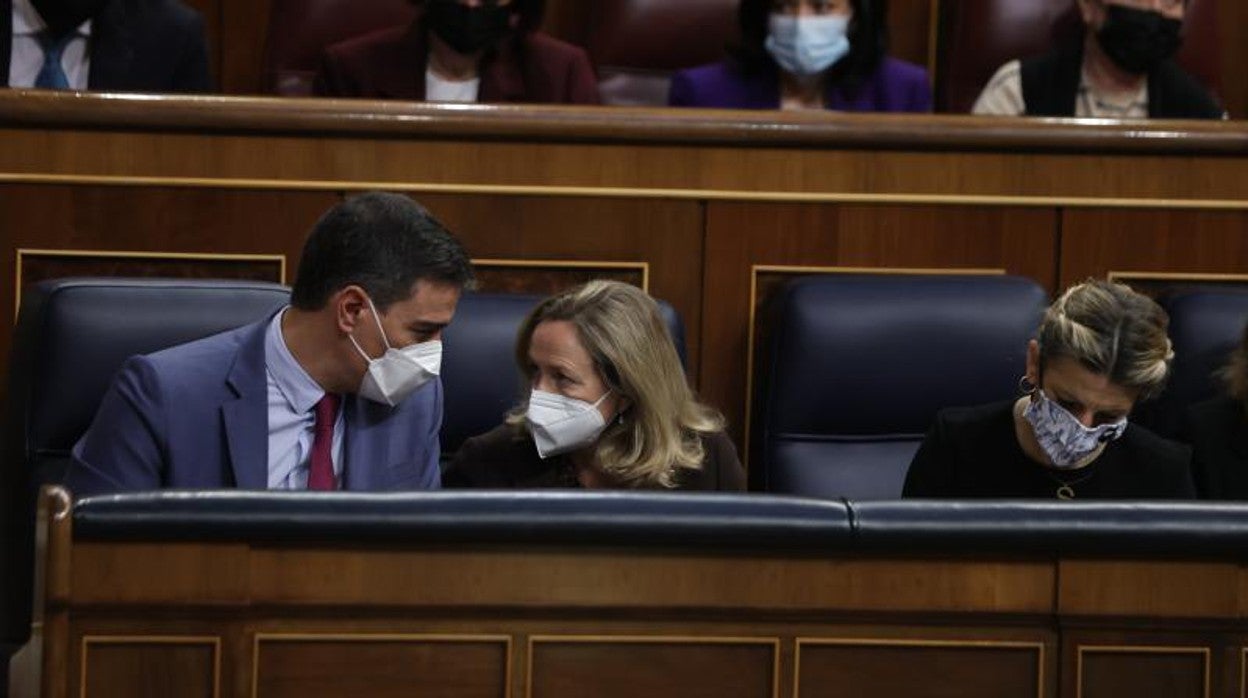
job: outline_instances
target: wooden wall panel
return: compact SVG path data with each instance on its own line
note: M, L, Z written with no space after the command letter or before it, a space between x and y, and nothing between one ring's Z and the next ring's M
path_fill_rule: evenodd
M1061 285L1065 287L1091 277L1104 277L1111 273L1130 277L1137 272L1174 274L1173 283L1184 283L1183 277L1214 274L1245 275L1248 281L1248 211L1219 212L1215 211L1081 209L1063 211L1061 245Z
M685 320L690 375L696 377L700 347L703 208L701 203L663 200L445 195L418 195L418 199L463 240L471 255L478 259L534 260L526 274L543 274L542 260L643 263L649 265L649 293L672 304ZM520 266L511 276L525 273ZM580 281L560 273L567 281Z
M187 698L215 698L218 694L218 661L216 644L211 641L184 642L167 639L97 642L87 638L84 645L82 698L166 698L170 696L183 696Z
M794 274L849 268L904 269L996 269L1033 278L1052 291L1056 256L1056 214L1051 209L799 204L771 204L715 202L708 205L704 297L708 299L704 313L702 341L708 349L702 363L702 394L726 412L734 435L741 437L745 432L746 377L751 340L748 323L752 308L760 307L767 299L750 297L756 265L783 265L796 267Z
M304 237L320 215L340 198L332 192L314 192L50 185L11 185L0 187L0 210L4 211L3 225L13 246L0 250L0 267L15 274L17 248L95 251L172 252L222 254L286 255L289 280L293 279ZM0 360L7 362L12 323L0 323ZM0 308L15 308L13 281L0 285Z
M509 677L509 652L507 639L479 640L450 638L384 637L372 640L364 636L338 639L328 634L321 637L310 635L295 639L258 639L256 698L349 698L357 696L396 698L403 696L455 696L459 698L504 698Z
M702 641L692 638L669 641L656 637L642 642L611 642L608 637L593 641L571 639L559 641L535 640L532 646L531 698L571 698L585 696L607 698L713 696L717 698L775 698L777 642Z
M268 29L271 0L218 0L221 4L220 23L223 39L218 84L223 93L234 95L261 94L263 86L263 63L265 44Z
M890 53L896 57L928 68L930 77L934 77L934 68L931 41L937 3L932 0L909 0L902 2L894 2L890 4L889 26L891 42Z
M1153 696L1169 698L1209 698L1209 682L1208 654L1204 649L1132 647L1106 647L1079 647L1079 685L1077 695L1083 698L1117 698L1123 696Z
M927 698L994 698L1000 696L1036 697L1046 695L1043 646L985 642L861 641L846 640L828 644L804 641L799 644L797 694L804 698L833 698L839 696L923 696Z
M1242 0L1218 0L1222 51L1222 96L1230 112L1231 117L1235 119L1248 119L1248 4Z

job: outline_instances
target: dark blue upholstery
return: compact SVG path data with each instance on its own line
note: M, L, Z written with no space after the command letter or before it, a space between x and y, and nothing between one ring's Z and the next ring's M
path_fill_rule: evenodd
M1232 351L1240 343L1248 315L1248 291L1212 288L1208 289L1187 289L1164 295L1158 299L1170 316L1170 336L1174 345L1175 357L1166 391L1153 404L1145 404L1139 412L1138 421L1161 434L1172 436L1178 432L1183 411L1187 406L1213 397L1222 391L1215 374L1227 361Z
M0 475L0 522L4 527L0 535L0 598L4 599L0 629L3 639L23 640L29 631L33 494L41 483L62 482L70 448L87 428L116 369L132 354L147 353L260 320L289 301L286 287L268 283L203 280L84 278L49 281L34 285L24 294L12 349L9 391L9 428Z
M943 407L986 403L1014 396L1024 370L1026 343L1034 334L1046 305L1045 291L1029 279L1001 276L852 276L809 277L793 282L782 292L767 321L771 331L763 425L764 486L767 490L821 497L899 498L907 466L937 411Z
M267 544L415 545L564 546L691 551L775 551L829 559L878 554L936 556L983 554L1048 558L1073 555L1232 560L1248 559L1248 505L1144 502L1061 502L922 500L883 501L819 500L761 494L579 491L456 491L379 494L282 492L162 492L84 498L73 505L73 534L76 541L262 541Z
M448 491L383 494L280 492L164 492L93 497L80 500L74 506L74 538L90 540L156 539L175 540L357 541L418 543L603 544L650 548L800 549L830 551L843 546L850 533L849 515L843 502L721 493L639 492L607 491Z
M514 349L518 329L525 316L542 300L543 296L512 294L467 293L462 296L452 324L444 332L444 357L441 377L445 388L445 410L441 436L442 451L445 458L450 458L467 438L486 432L499 424L507 411L518 404L527 389L516 365ZM683 363L685 359L685 344L683 323L673 308L662 300L658 303Z

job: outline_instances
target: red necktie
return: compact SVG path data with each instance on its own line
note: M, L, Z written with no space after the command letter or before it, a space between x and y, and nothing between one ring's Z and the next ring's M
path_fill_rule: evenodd
M340 402L339 395L326 393L314 406L315 413L314 436L309 467L308 489L318 491L332 491L338 488L334 473L332 456L334 427Z

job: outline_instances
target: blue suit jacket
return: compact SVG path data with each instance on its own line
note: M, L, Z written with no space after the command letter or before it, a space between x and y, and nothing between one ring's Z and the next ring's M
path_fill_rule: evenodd
M168 488L197 489L266 489L268 478L268 433L265 334L269 320L148 355L132 357L125 363L104 397L91 427L75 445L66 483L75 496ZM442 385L436 379L393 409L353 395L344 400L343 489L361 491L434 489L440 487L438 435L442 416Z

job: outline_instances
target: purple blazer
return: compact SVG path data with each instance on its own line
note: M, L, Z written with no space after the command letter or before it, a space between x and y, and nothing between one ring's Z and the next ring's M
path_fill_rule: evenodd
M780 89L778 69L745 73L734 61L721 62L677 72L673 77L669 94L669 104L675 106L739 109L780 109ZM877 71L854 90L835 85L829 86L826 102L830 110L864 112L931 112L932 100L927 71L922 67L886 56Z

